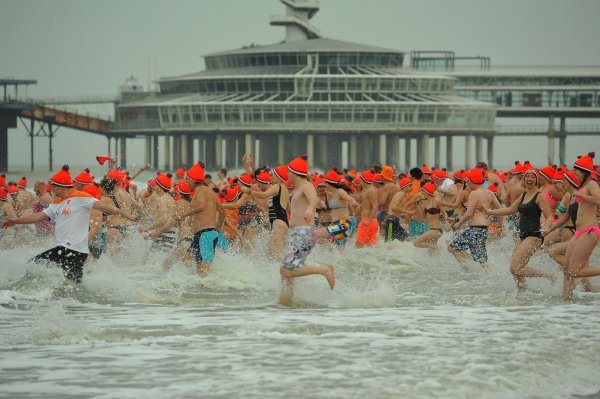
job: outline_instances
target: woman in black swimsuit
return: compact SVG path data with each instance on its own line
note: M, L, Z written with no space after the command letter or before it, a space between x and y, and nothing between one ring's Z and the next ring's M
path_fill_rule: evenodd
M546 221L544 226L545 230L549 229L552 222L552 213L548 202L537 188L539 179L536 169L531 168L526 171L523 179L526 188L520 200L514 201L511 207L492 210L486 210L486 214L497 215L511 215L519 212L519 239L516 244L512 255L510 269L516 283L517 288L520 292L527 288L525 277L543 277L553 281L556 279L553 273L529 267L528 263L534 253L541 248L543 241L542 229L540 223L540 217L543 215Z
M287 211L289 199L289 193L284 181L277 175L271 176L269 169L262 169L255 177L258 189L243 187L241 188L242 192L252 193L254 197L267 200L271 230L270 238L267 244L267 256L274 260L279 260L283 258L283 248L287 236L289 224Z

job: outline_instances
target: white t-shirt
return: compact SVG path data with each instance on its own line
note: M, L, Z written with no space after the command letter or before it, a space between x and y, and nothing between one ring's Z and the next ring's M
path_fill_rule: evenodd
M447 190L454 184L454 181L452 179L446 178L441 186L442 189Z
M90 217L90 211L97 199L79 191L74 191L71 196L59 202L51 204L46 209L42 211L49 217L51 221L55 221L55 234L57 246L63 246L74 251L85 253L89 253L88 240L88 236Z

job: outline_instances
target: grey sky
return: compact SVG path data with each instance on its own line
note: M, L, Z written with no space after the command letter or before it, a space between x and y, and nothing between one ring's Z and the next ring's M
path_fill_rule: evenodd
M249 43L268 44L283 40L284 28L268 26L270 15L283 13L284 6L277 0L187 0L169 1L147 0L56 0L50 1L18 0L0 0L0 77L35 78L39 83L28 90L30 96L67 96L101 94L115 94L127 76L135 75L144 86L148 79L148 58L158 58L159 77L189 73L204 69L201 55L240 47ZM502 0L320 0L321 9L312 21L326 37L404 50L453 50L459 55L484 55L492 57L492 65L600 65L600 28L597 19L600 14L600 0ZM106 152L106 140L98 136L62 128L55 142L55 165L65 163L88 164L97 153ZM512 152L505 156L511 161L515 156L543 162L546 151L546 139L497 139L495 159L500 160L510 146ZM9 131L9 165L29 165L29 146L23 128ZM569 159L600 144L599 138L568 139L567 155ZM138 164L143 161L143 141L137 140L129 144L129 162ZM47 140L36 139L36 164L47 165ZM522 153L514 151L514 140L523 140ZM539 154L528 154L529 143L538 148ZM460 141L455 144L455 160L460 158ZM106 113L111 110L105 106L90 111Z

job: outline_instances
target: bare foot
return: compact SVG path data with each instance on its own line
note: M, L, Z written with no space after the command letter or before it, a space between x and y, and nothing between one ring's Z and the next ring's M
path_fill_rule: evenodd
M481 265L482 269L487 270L491 269L492 267L492 265L490 263L486 262L484 263L479 264Z
M333 290L335 286L335 279L334 268L332 265L328 265L327 268L328 270L325 276L330 285L330 289Z
M557 279L556 275L553 273L548 273L547 277L553 285L554 284L555 284Z

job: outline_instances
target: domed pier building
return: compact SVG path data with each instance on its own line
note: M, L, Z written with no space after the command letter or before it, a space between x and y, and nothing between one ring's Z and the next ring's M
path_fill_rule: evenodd
M166 167L173 167L193 163L195 154L214 167L237 167L242 153L255 153L259 164L278 165L299 154L308 153L311 166L324 168L333 165L360 169L376 163L404 167L425 162L439 162L442 136L445 144L447 165L452 166L452 137L458 135L493 135L496 109L493 105L457 96L454 89L456 78L402 68L405 54L400 51L325 38L309 21L319 9L318 3L308 0L279 0L285 5L286 15L271 17L271 25L285 26L286 36L282 42L270 45L254 45L204 56L206 70L188 75L160 78L160 93L147 97L136 95L129 101L123 100L116 108L115 137L146 137L147 159L158 168L159 136L165 136L163 149ZM429 155L429 141L432 137L435 141L435 159ZM416 140L418 159L411 160L411 145ZM400 154L400 140L404 140L404 154Z

